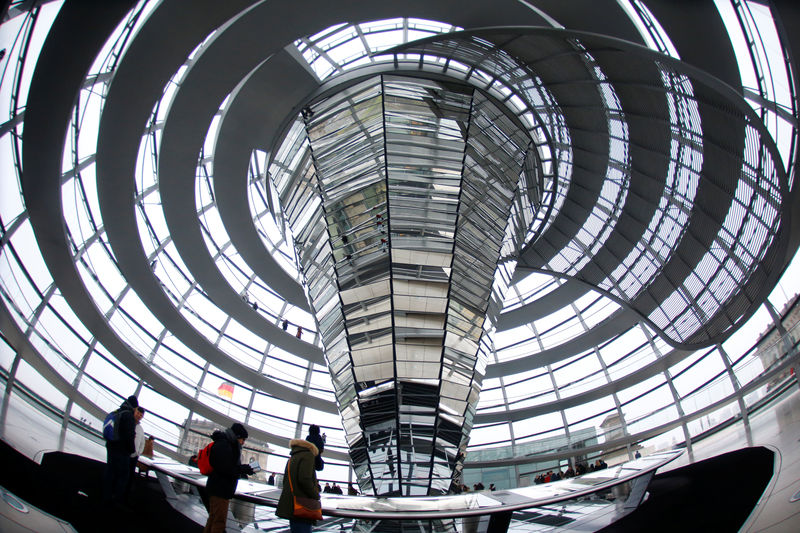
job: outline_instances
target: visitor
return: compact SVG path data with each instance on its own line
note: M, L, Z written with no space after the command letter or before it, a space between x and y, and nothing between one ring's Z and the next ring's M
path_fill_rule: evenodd
M103 499L105 504L123 505L130 469L130 457L135 451L135 433L136 421L134 417L134 409L139 408L137 396L131 395L118 408L119 415L117 421L119 439L106 441L107 457L106 466L104 474L104 484Z
M318 425L313 424L309 426L309 431L306 437L306 441L310 442L316 446L318 453L315 457L315 470L320 471L324 469L324 461L322 457L326 441L326 435L320 433L320 429Z
M144 452L145 446L145 442L144 433L141 421L145 413L145 409L140 406L133 410L135 424L135 431L134 442L135 450L131 453L129 461L129 467L128 480L126 486L125 495L126 501L130 493L134 480L139 456Z
M204 533L221 533L225 531L230 500L234 495L239 478L245 475L252 475L255 471L247 464L241 464L241 449L248 436L246 428L241 423L235 423L229 428L224 430L216 430L212 435L213 444L209 453L209 460L212 470L207 479L206 488L209 499L208 507L209 513L208 519L204 529Z
M305 498L313 500L319 500L319 485L316 477L315 462L314 458L318 453L317 447L309 441L294 438L290 443L290 457L285 469L283 487L275 512L276 516L289 520L291 533L310 533L314 520L294 517L294 503L295 497Z
M144 449L140 455L152 459L154 456L154 436L150 435L145 441L144 445ZM146 478L149 474L150 468L141 461L137 461L138 468L140 474L143 474Z
M154 436L150 435L145 442L143 451L141 455L152 459L154 456Z

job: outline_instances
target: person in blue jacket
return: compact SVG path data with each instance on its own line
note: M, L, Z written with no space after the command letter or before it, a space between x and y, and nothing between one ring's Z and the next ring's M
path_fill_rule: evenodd
M212 435L213 444L209 454L209 460L213 471L208 475L206 488L209 498L208 510L209 516L203 533L220 533L225 532L229 503L235 492L239 479L244 476L254 474L253 469L247 464L241 464L241 449L248 436L246 428L241 423L234 423L230 428L223 430L216 430Z

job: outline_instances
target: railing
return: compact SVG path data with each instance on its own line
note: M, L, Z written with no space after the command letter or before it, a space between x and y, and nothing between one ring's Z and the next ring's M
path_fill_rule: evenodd
M370 520L436 520L471 516L500 515L497 522L502 523L504 514L506 528L511 512L567 502L596 495L612 494L618 506L624 501L623 507L629 512L638 506L651 477L658 469L682 455L683 451L677 450L655 454L602 470L546 484L496 491L483 491L456 495L423 497L386 497L352 496L321 494L323 516ZM204 489L207 478L199 473L199 469L164 458L152 459L140 456L140 461L156 472L168 498L178 499L172 488L171 482L179 482ZM281 491L278 487L241 480L234 498L257 506L276 507Z

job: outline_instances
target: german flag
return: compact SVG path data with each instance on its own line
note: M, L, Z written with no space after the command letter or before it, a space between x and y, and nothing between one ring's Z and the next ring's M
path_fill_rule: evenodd
M234 384L227 382L223 382L218 388L217 392L219 396L227 399L232 400L234 389Z

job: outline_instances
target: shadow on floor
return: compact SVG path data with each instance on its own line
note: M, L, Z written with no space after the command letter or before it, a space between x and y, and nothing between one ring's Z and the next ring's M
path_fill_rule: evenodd
M0 441L0 484L13 493L44 511L67 521L79 532L86 533L98 531L127 533L131 532L162 531L199 533L203 528L171 508L166 500L156 478L136 476L127 505L123 507L109 508L102 505L102 480L104 463L76 455L58 452L46 453L40 466L15 450L4 441Z
M695 463L655 476L648 488L649 498L634 512L600 531L604 533L629 533L646 531L647 533L698 532L726 533L738 531L747 519L766 488L773 474L774 466L774 452L762 446L738 450Z

